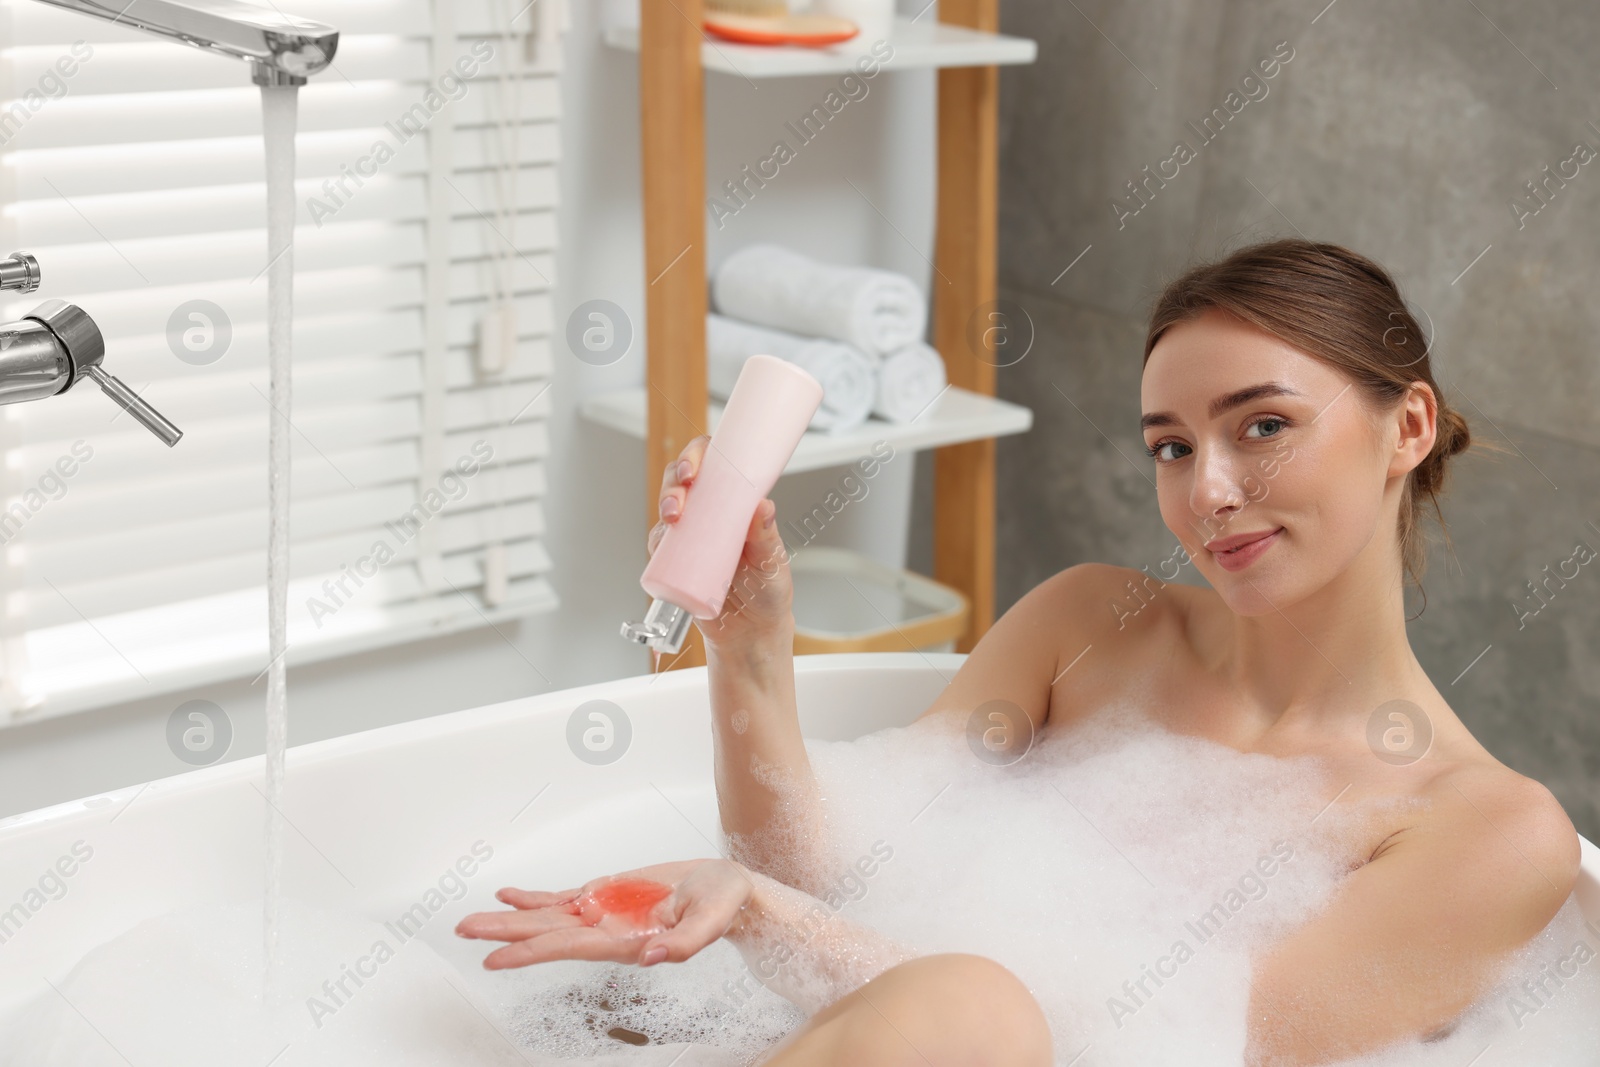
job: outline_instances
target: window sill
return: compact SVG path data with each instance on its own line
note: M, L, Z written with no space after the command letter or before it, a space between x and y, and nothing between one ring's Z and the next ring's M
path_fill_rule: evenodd
M57 627L48 635L28 634L29 665L22 687L22 706L0 714L0 728L27 724L87 710L238 679L262 679L268 662L263 589L259 588L100 620ZM393 645L482 627L556 609L560 599L542 576L512 581L505 602L492 607L485 605L476 589L451 590L405 603L362 608L354 602L316 627L309 621L296 622L294 606L317 588L309 582L294 582L290 589L291 621L285 660L290 668Z

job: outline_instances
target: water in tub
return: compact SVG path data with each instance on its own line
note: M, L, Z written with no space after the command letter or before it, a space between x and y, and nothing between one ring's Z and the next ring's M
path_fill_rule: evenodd
M1243 1058L1250 953L1316 915L1355 861L1356 806L1331 803L1341 786L1314 757L1279 759L1170 733L1126 705L1042 734L1025 756L1006 766L978 758L959 725L922 722L845 742L808 742L828 828L822 905L925 951L973 951L999 960L1027 982L1052 1024L1057 1062L1081 1067L1164 1064L1239 1066ZM379 962L375 945L397 942L378 917L333 914L286 902L284 987L297 995L270 1047L254 1058L219 1055L241 1043L259 1004L260 930L250 906L163 917L91 952L0 1041L0 1064L55 1065L232 1063L317 1064L502 1063L743 1064L805 1020L801 1012L756 981L735 949L720 941L685 963L644 969L571 960L491 973L475 966L490 945L454 942L447 915ZM1573 1067L1600 1063L1600 941L1570 902L1508 965L1503 977L1441 1040L1405 1042L1358 1062L1364 1067ZM571 832L616 838L626 817L612 809ZM529 877L525 888L560 889Z

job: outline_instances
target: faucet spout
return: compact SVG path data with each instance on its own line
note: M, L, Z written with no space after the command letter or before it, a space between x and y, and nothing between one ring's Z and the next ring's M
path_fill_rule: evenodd
M44 3L111 22L124 24L159 36L250 62L253 82L262 85L303 85L308 77L329 66L337 48L338 31L329 25L237 0L119 0L39 0Z

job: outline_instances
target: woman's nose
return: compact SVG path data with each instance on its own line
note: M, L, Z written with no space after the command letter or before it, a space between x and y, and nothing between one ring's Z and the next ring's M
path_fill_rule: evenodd
M1247 498L1241 479L1244 472L1224 450L1213 448L1196 448L1194 481L1191 487L1191 509L1201 520L1224 518L1242 507Z

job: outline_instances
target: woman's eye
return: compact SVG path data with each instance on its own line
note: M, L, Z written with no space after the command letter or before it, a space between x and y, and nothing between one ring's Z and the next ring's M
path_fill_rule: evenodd
M1161 463L1173 462L1192 452L1191 447L1177 440L1166 440L1145 448L1146 454ZM1279 417L1263 417L1255 420L1247 425L1245 437L1259 439L1280 435L1289 420ZM1258 427L1266 428L1261 433L1253 434L1248 432ZM1163 453L1170 447L1172 451Z
M1175 450L1180 449L1188 449L1188 446L1179 441L1168 440L1146 448L1146 454L1160 462L1171 462L1182 457L1177 452L1170 453L1163 457L1162 452L1169 447Z

